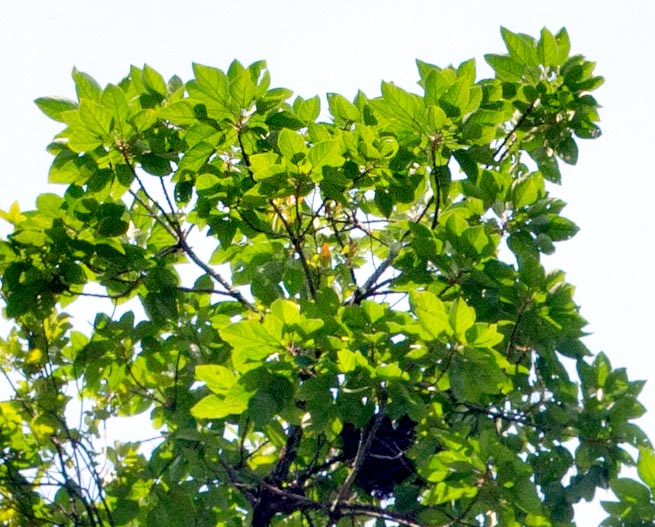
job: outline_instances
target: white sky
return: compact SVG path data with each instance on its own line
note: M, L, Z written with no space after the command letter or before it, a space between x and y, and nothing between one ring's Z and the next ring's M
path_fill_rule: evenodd
M653 31L655 27L655 1L635 0L596 2L591 0L534 2L527 0L431 0L332 0L321 2L306 0L184 0L115 0L100 2L77 0L8 0L0 6L0 208L6 210L15 199L30 209L37 194L48 191L47 172L52 158L44 149L60 126L41 114L32 101L43 95L74 96L74 88L70 75L73 66L94 76L102 84L117 82L127 74L130 65L148 63L167 78L176 73L188 81L192 60L225 69L235 57L245 64L266 58L272 75L272 85L290 88L304 97L335 91L352 98L358 89L377 96L382 78L413 90L417 78L415 58L446 66L475 56L483 73L483 53L504 51L499 32L500 25L536 36L543 25L554 31L566 25L572 40L574 51L598 62L597 72L606 77L606 84L595 94L602 106L603 138L581 144L579 165L565 171L563 188L553 191L569 203L565 213L582 228L573 240L560 245L548 265L566 270L569 281L577 286L577 300L593 334L586 342L595 351L606 351L615 367L626 366L631 377L649 380L642 400L652 411L639 423L655 440L655 340L649 334L654 325L655 277L653 258L652 204L655 197L655 179L648 153L655 150L655 109L651 95L655 82Z

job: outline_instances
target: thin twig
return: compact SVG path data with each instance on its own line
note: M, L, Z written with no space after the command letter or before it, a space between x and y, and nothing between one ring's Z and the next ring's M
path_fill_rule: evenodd
M289 237L294 249L300 260L304 271L311 298L315 299L317 293L313 278L312 273L304 253L302 245L302 239L298 238L291 228L291 226L279 208L272 199L268 201L280 219Z
M386 398L382 397L380 403L378 412L370 428L366 434L362 434L354 460L350 471L345 481L339 490L330 508L331 518L338 512L340 504L349 493L352 486L365 460L369 450L375 438L377 430L385 414L386 408Z
M193 262L210 276L225 289L225 295L229 296L236 300L248 309L256 313L260 311L237 290L232 287L223 277L208 265L192 250L185 239L180 239L180 246L183 251Z
M400 244L389 246L389 251L386 258L383 261L375 270L362 286L358 288L349 303L354 305L358 304L367 296L369 291L374 287L377 281L389 267L390 267L400 251Z
M494 160L501 152L509 142L514 137L517 130L523 124L525 120L539 102L541 100L538 98L533 101L529 105L513 127L503 140L492 156ZM501 160L504 159L506 154L510 150L508 150L501 156Z

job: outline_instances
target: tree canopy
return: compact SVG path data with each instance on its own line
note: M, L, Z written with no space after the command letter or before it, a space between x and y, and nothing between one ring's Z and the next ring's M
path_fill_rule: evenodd
M63 192L40 194L32 211L15 205L0 214L14 230L0 242L0 268L5 317L12 325L0 343L0 367L12 395L0 403L0 524L10 526L320 526L374 525L564 527L574 525L574 505L610 487L618 500L606 503L607 526L650 525L654 519L655 455L645 434L632 422L645 411L637 398L643 385L612 366L606 354L592 354L583 342L585 324L563 272L546 270L541 259L579 230L562 212L566 203L551 194L561 180L560 163L576 164L579 139L598 138L598 103L590 93L603 83L589 60L571 53L568 32L543 30L538 38L501 29L507 53L484 56L495 77L478 80L475 60L443 68L419 60L417 94L385 81L378 97L357 93L353 100L336 93L305 99L284 88L271 88L266 63L232 63L226 71L195 63L188 83L174 75L168 82L150 66L133 67L122 81L102 87L88 74L73 70L77 101L47 96L36 101L41 111L64 126L48 147L54 157L48 181L65 186ZM154 440L106 444L103 429L118 417L138 414L153 432ZM622 467L636 465L642 482L621 476ZM66 312L95 313L88 325Z

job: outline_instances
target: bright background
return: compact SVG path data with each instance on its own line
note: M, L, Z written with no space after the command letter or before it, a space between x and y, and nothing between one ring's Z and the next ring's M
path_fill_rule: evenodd
M288 87L304 97L336 91L351 99L360 88L370 96L377 96L381 79L412 90L418 77L413 60L417 58L443 66L476 57L480 75L490 74L481 57L484 53L505 51L499 32L500 26L537 36L544 25L554 32L566 25L576 52L598 62L597 72L606 77L606 84L595 93L602 106L602 138L582 143L578 167L564 169L564 186L552 191L569 203L565 214L579 224L581 232L546 261L548 266L566 270L569 281L577 286L577 300L593 334L586 341L593 351L605 351L615 367L627 367L630 377L648 380L642 400L652 410L639 424L655 439L655 333L652 210L655 194L655 179L648 155L655 150L655 107L651 99L655 82L653 31L655 27L655 3L651 0L595 1L456 0L331 0L323 2L294 0L175 0L58 0L8 0L0 8L0 208L5 210L17 199L23 209L30 209L38 193L64 190L46 187L50 157L44 149L60 126L39 112L32 99L47 95L75 96L70 74L73 66L94 76L102 85L122 79L132 65L150 64L167 78L176 74L188 81L193 61L226 69L234 57L245 64L266 58L272 75L272 86ZM581 526L596 525L603 513L591 506L578 521Z

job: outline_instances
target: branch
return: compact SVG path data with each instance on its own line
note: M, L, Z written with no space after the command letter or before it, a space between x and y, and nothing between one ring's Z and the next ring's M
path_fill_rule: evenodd
M261 228L257 226L249 219L245 216L238 206L234 208L241 219L249 227L255 231L276 239L287 239L290 237L286 234L282 234L267 230Z
M157 215L151 216L162 225L173 237L177 237L180 231L178 222L174 216L171 218L168 214L158 202L152 198L137 173L129 158L126 148L118 144L118 148L128 168L137 182L147 199L157 208L167 222L160 221ZM131 190L128 190L131 195L147 210L152 213L151 208L139 198L137 194Z
M532 111L537 105L541 100L538 98L533 101L529 105L516 123L505 137L492 156L494 160L508 144L510 140L515 137L515 134L519 127L523 124L525 120ZM504 159L504 158L509 150L506 150L500 160Z
M330 517L338 516L338 512L341 501L347 496L364 462L386 410L386 398L383 397L380 403L379 411L373 422L371 427L366 434L362 434L359 443L357 451L351 470L344 483L340 488L330 508Z
M442 190L441 181L439 177L439 168L437 165L437 151L441 143L442 138L439 136L432 141L431 149L432 169L432 173L434 177L435 187L435 194L434 198L435 206L435 210L431 225L431 229L433 230L437 227L442 198Z
M302 428L297 425L291 425L289 429L289 435L286 443L280 452L276 465L271 474L266 479L273 484L278 484L282 482L287 478L290 467L296 457L297 453L302 437Z
M179 242L181 250L199 267L215 281L225 288L225 295L229 296L236 300L248 309L256 313L260 311L237 290L232 287L223 277L198 257L188 244L184 238L180 238Z
M411 514L404 514L386 510L378 506L366 504L349 502L342 502L339 506L336 516L368 516L374 518L385 519L407 527L424 527L416 522ZM298 510L305 514L308 511L319 511L330 514L331 507L328 503L315 501L302 495L293 493L269 484L264 484L267 492L276 497L289 503L289 509Z
M358 288L348 304L353 305L358 304L370 294L371 289L375 286L377 281L388 268L390 267L400 251L401 244L389 245L389 251L384 261L378 266L373 273L360 288ZM406 235L410 232L407 230Z
M254 181L254 175L251 167L249 155L246 153L243 142L241 133L243 128L243 123L239 122L236 127L237 131L237 138L243 161L247 169L250 179Z
M273 208L275 212L280 218L293 246L294 250L300 259L305 275L311 298L315 300L317 291L312 276L312 272L302 249L301 240L293 231L289 223L282 213L282 212L272 199L268 202Z

